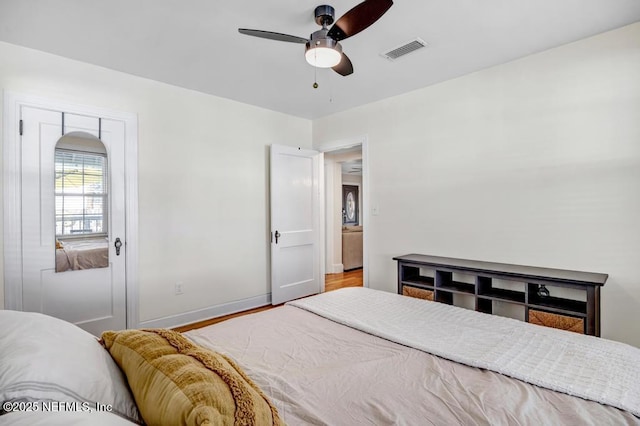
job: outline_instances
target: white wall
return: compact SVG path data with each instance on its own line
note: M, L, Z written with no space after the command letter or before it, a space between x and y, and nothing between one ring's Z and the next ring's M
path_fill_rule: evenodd
M370 256L370 286L395 292L397 268L391 257L413 252L490 261L609 273L609 279L602 291L603 336L640 346L640 272L637 267L640 257L640 22L630 26L443 83L317 120L313 124L313 145L368 134L371 208L380 208L368 225Z
M342 236L341 231L342 225L341 202L341 191L337 191L337 188L341 188L341 181L342 173L341 164L335 160L335 156L330 153L325 153L325 259L325 269L326 273L339 273L343 272L342 256Z
M137 113L139 118L139 251L140 321L146 321L266 295L270 292L268 281L268 145L273 143L311 147L311 121L164 84L5 43L0 43L0 89L115 110ZM184 295L174 296L175 281L184 282ZM5 304L0 290L0 307Z

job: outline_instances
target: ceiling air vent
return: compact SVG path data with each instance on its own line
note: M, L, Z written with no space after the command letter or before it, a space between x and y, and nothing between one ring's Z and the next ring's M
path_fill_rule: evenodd
M427 46L426 42L419 38L414 39L401 45L386 52L381 53L381 57L382 56L391 61L393 61L401 57Z

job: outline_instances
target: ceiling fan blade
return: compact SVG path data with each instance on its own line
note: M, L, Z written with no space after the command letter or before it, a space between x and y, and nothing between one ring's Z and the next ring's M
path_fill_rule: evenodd
M343 40L356 34L367 28L379 19L393 4L393 0L365 0L350 10L337 20L329 31L327 35L337 41Z
M297 43L301 43L303 44L308 42L308 39L291 35L273 32L260 30L239 28L238 31L242 34L257 37L279 41Z
M338 65L337 65L331 68L339 74L343 76L347 76L353 73L353 66L351 61L343 52L341 55L341 60Z

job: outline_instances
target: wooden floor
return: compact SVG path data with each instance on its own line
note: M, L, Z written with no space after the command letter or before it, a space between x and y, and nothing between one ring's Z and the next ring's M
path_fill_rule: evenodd
M266 310L271 309L276 306L271 305L267 305L262 307L256 308L249 310L227 315L206 320L201 321L196 323L186 325L174 328L175 331L182 332L188 331L190 330L200 328L230 319L236 317L258 312Z
M358 269L346 272L334 274L327 274L325 277L325 291L329 291L339 289L339 288L363 286L363 268Z
M327 274L325 277L325 291L330 291L346 287L352 287L363 286L363 268L358 269L342 273L332 274ZM200 328L236 317L271 309L277 306L269 305L236 313L194 323L174 328L174 330L181 332L189 331L190 330Z

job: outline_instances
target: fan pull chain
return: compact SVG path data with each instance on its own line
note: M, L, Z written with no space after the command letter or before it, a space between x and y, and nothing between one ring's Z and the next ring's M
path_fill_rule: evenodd
M313 88L316 89L320 86L318 84L317 81L317 68L318 67L314 66L314 79ZM316 64L317 62L317 48L314 52L314 56L316 57Z
M329 86L329 102L332 103L333 101L333 86L332 82L333 78L333 74L331 73L330 72L328 76Z

